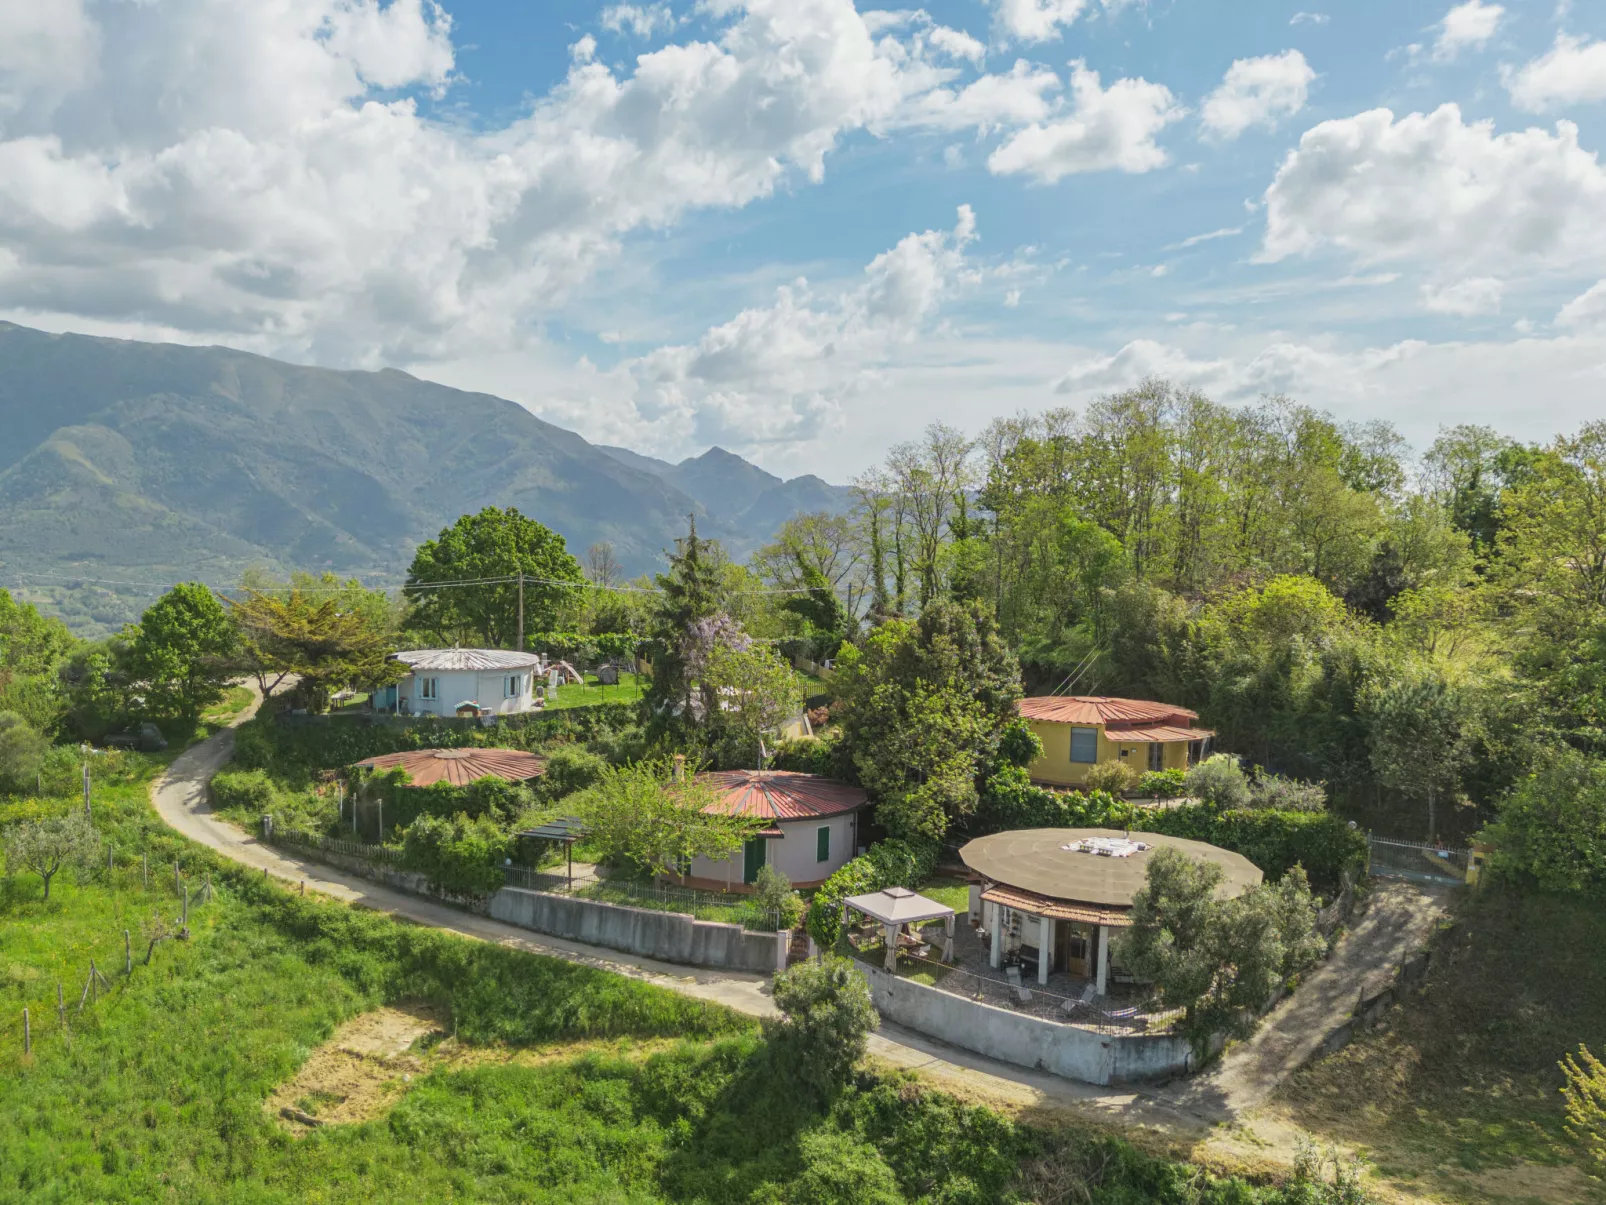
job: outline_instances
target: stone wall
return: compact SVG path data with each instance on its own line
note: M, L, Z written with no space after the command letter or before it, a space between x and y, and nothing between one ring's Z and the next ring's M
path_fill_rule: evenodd
M1188 1073L1195 1066L1191 1046L1185 1039L1167 1035L1116 1035L1020 1014L907 980L868 965L860 965L869 982L875 1007L885 1019L967 1050L1019 1066L1046 1071L1065 1078L1103 1086L1120 1083L1171 1078Z
M688 915L626 906L511 887L499 890L489 901L492 918L545 934L673 963L772 974L777 967L777 951L789 936L749 932L737 925L699 921Z

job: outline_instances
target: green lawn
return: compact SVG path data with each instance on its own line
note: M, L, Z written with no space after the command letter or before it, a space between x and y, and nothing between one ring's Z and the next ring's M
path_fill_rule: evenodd
M918 886L917 891L921 894L954 909L957 915L962 917L967 914L969 906L969 884L964 880L948 876L939 875L931 878Z
M202 726L208 733L217 731L225 727L250 704L254 694L244 686L234 686L227 689L222 700L204 711L201 718Z
M604 686L599 683L595 674L585 674L586 685L564 684L555 691L548 690L546 706L548 710L597 705L604 703L633 702L638 701L644 696L648 679L632 673L621 673L619 684L615 686Z

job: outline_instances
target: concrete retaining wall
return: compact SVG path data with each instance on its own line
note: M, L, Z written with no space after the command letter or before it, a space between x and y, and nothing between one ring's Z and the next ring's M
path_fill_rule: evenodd
M517 888L503 888L490 898L490 914L493 918L541 933L669 962L770 974L776 970L778 941L777 935L749 932L736 925L695 920L689 915L629 907L605 902L543 893Z
M861 966L870 984L873 1002L882 1017L934 1038L998 1060L1097 1085L1172 1078L1189 1072L1194 1066L1193 1050L1185 1039L1163 1035L1108 1035L1076 1026L1019 1014L906 980L878 968Z

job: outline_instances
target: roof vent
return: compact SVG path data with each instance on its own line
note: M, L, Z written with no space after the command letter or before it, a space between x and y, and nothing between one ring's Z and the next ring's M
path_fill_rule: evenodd
M916 893L907 888L898 886L886 888L884 894L891 898L898 899L913 897Z

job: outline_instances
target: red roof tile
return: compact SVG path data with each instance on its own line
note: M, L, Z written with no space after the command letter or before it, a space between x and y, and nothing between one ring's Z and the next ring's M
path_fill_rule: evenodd
M1130 910L1117 908L1065 902L1022 889L997 885L984 889L981 899L1031 914L1056 919L1118 927L1131 927Z
M1167 725L1125 727L1107 726L1106 733L1107 739L1116 743L1157 743L1201 740L1214 735L1213 730Z
M831 816L853 811L867 804L867 793L862 789L807 773L773 770L766 771L734 770L701 774L697 778L718 792L718 800L704 810L731 815L748 815L767 820L792 820Z
M400 768L407 772L412 786L421 787L444 781L453 786L464 786L481 778L492 777L515 782L528 780L544 773L546 760L523 751L500 748L461 748L457 749L429 749L382 755L359 761L356 765L381 771Z
M1175 705L1143 700L1089 696L1042 696L1022 699L1017 706L1019 714L1025 718L1064 723L1092 725L1131 724L1135 725L1176 724L1184 727L1197 718L1197 713Z

